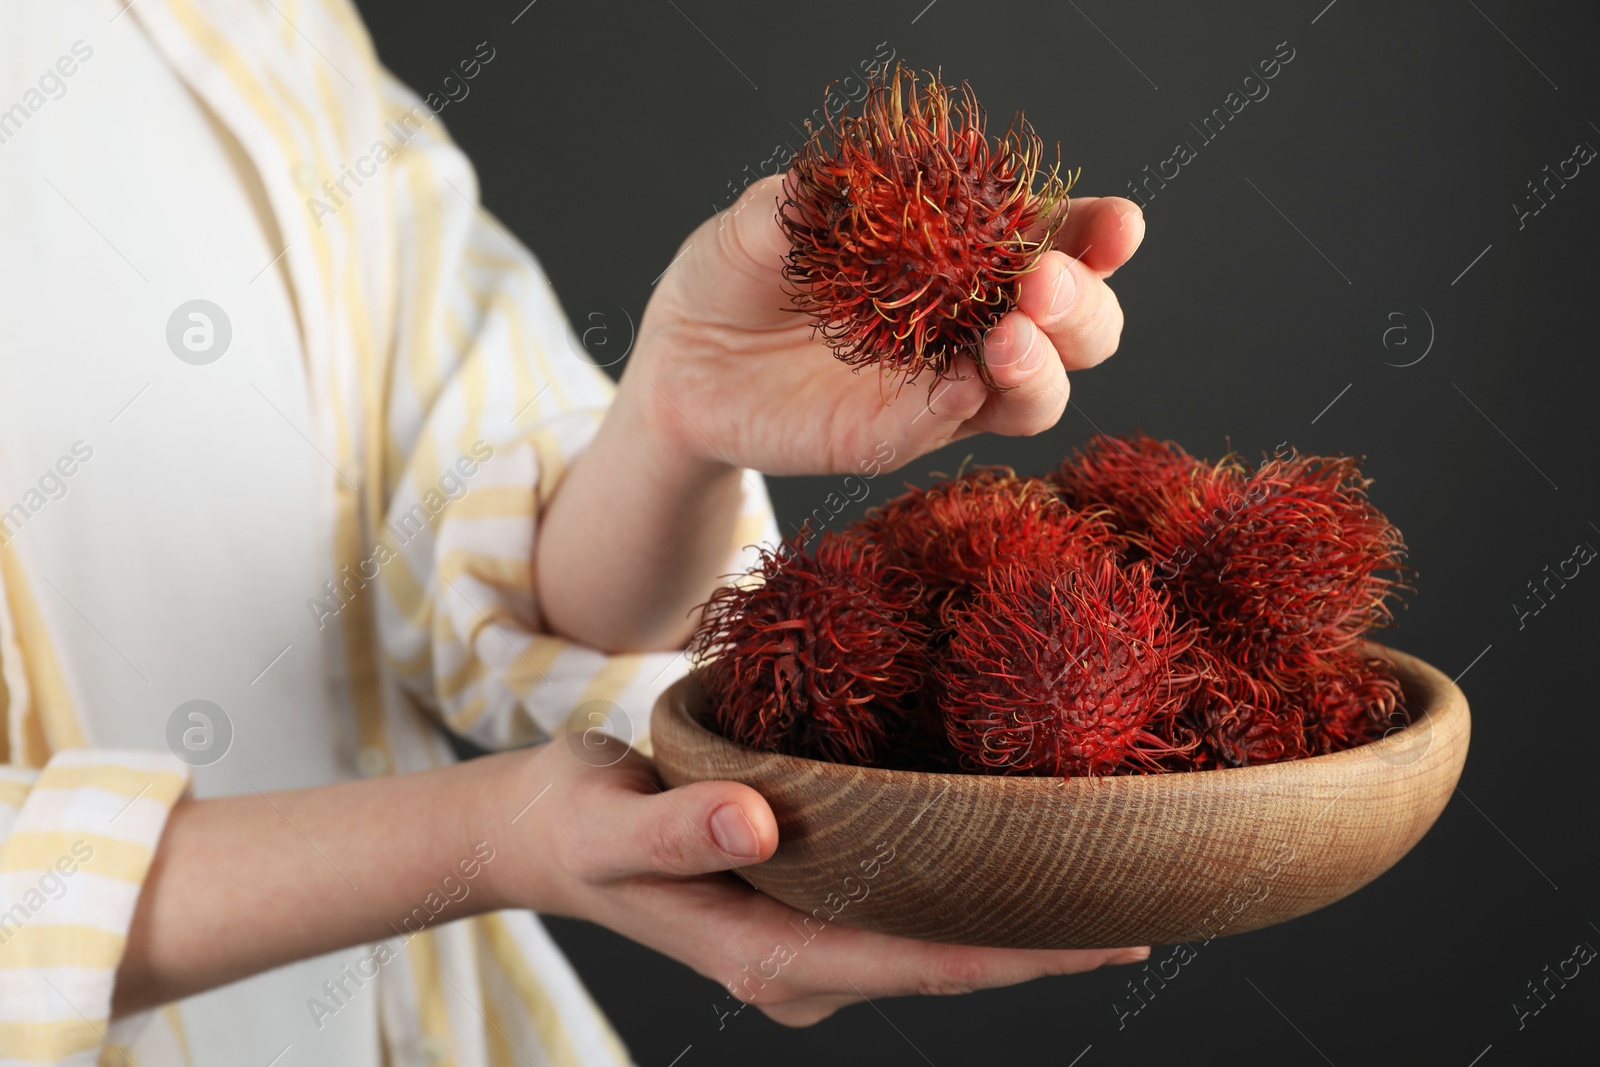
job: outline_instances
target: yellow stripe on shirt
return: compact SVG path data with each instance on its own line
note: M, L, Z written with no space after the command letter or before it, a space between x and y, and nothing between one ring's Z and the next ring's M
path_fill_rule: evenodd
M44 620L30 591L12 542L0 543L0 568L11 618L16 626L18 643L21 647L41 731L51 753L66 748L84 747L86 742L65 675L57 658Z
M33 787L31 783L24 780L0 780L0 805L14 809L19 809Z
M491 913L478 920L496 967L510 984L551 1062L558 1067L581 1067L580 1063L564 1024L540 981L523 957L500 914Z
M174 772L149 772L121 765L101 763L97 764L70 764L49 766L41 772L32 788L64 790L93 788L131 798L149 799L170 807L182 794L188 783L184 776Z
M99 1048L103 1041L106 1019L92 1021L80 1018L48 1022L0 1022L0 1046L8 1058L47 1064L58 1062L74 1055Z
M430 1061L442 1067L454 1067L456 1061L448 1014L444 1006L438 949L433 929L423 929L408 938L404 945L410 959L416 988L420 1029L423 1041L446 1053L444 1057Z
M120 965L126 946L125 936L96 927L73 924L45 924L49 913L45 910L38 920L31 920L17 928L0 928L0 969L73 968L113 971Z
M150 845L94 833L62 830L36 831L15 829L0 845L0 872L63 870L66 865L104 877L136 883L142 882L152 857Z

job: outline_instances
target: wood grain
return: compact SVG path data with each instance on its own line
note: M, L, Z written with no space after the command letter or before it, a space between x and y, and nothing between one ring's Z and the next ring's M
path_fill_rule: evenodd
M780 848L769 862L742 871L759 889L822 922L835 920L896 935L944 942L1007 947L1064 948L1176 943L1244 932L1295 918L1340 899L1376 878L1410 850L1435 821L1454 789L1466 757L1471 722L1464 695L1445 675L1412 656L1371 645L1394 663L1415 717L1410 727L1362 748L1298 761L1227 770L1083 779L918 773L846 766L747 750L703 728L706 694L692 673L665 692L654 710L652 735L659 772L670 786L714 778L747 782L770 802L780 826Z

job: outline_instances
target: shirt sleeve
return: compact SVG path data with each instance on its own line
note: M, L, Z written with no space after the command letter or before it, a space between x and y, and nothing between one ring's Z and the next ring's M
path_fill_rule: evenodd
M138 1031L139 1017L109 1024L112 993L137 899L171 809L190 786L186 765L166 753L69 749L55 755L42 770L0 766L0 1022L0 1064L94 1064L105 1041Z
M612 398L613 384L588 353L602 350L620 357L632 343L633 321L617 306L587 316L588 346L571 327L539 262L479 205L472 168L435 122L425 124L395 159L400 321L395 324L389 434L397 472L372 568L379 573L379 623L386 659L400 683L453 731L484 747L499 748L546 739L572 728L600 726L649 753L648 720L656 696L690 667L683 652L611 655L552 635L541 617L532 564L541 514L572 461L590 442ZM742 507L728 545L726 573L741 573L754 562L753 545L777 540L776 524L760 474L744 471ZM387 91L398 116L416 105L408 90L391 80Z

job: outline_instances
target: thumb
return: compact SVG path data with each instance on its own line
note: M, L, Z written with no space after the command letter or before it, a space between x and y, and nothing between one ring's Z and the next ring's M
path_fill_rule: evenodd
M778 844L777 822L765 800L751 787L728 781L706 781L652 794L635 794L621 798L621 810L616 813L622 824L613 878L647 875L691 876L733 869L767 860Z
M704 225L713 229L720 254L737 269L763 284L768 282L790 250L789 242L779 223L780 206L786 197L787 179L785 175L774 175L752 183L732 206L715 216Z
M687 240L666 275L671 287L691 297L698 316L741 326L795 325L798 318L784 310L790 302L780 289L784 259L790 246L776 219L783 194L783 176L779 175L753 182L734 203L704 222Z

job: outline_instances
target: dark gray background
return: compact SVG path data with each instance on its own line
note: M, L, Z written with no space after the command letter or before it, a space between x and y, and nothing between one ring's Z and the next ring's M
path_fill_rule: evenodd
M1600 172L1588 166L1520 229L1514 206L1582 140L1600 147L1600 19L1592 5L1466 0L1425 4L1005 2L962 0L783 4L650 0L624 5L551 0L452 5L362 3L383 60L419 92L435 88L484 39L497 57L441 117L478 166L485 203L540 256L578 329L603 322L619 343L681 240L816 109L825 83L848 74L887 40L906 61L970 80L999 124L1020 106L1082 176L1080 194L1116 193L1187 140L1199 155L1148 202L1148 238L1113 282L1128 316L1121 353L1103 368L1074 376L1071 408L1055 430L1030 440L973 439L874 483L870 503L967 455L1040 473L1093 431L1142 428L1211 456L1231 445L1253 457L1286 438L1303 451L1365 454L1375 499L1407 534L1417 589L1389 641L1462 678L1475 712L1473 752L1459 791L1432 832L1392 872L1348 900L1286 926L1211 943L1120 1033L1112 1006L1131 973L1125 968L951 1000L895 1000L855 1007L810 1030L787 1031L749 1010L718 1029L719 986L606 932L574 922L551 924L644 1067L811 1063L1481 1064L1568 1062L1592 1055L1600 973L1590 966L1519 1031L1512 1001L1582 940L1597 945L1593 664L1600 576L1585 572L1520 630L1514 603L1582 540L1600 546L1595 478L1595 234L1600 215ZM1296 58L1208 145L1191 129L1285 40ZM795 521L821 503L837 479L783 479L770 483L782 520Z

